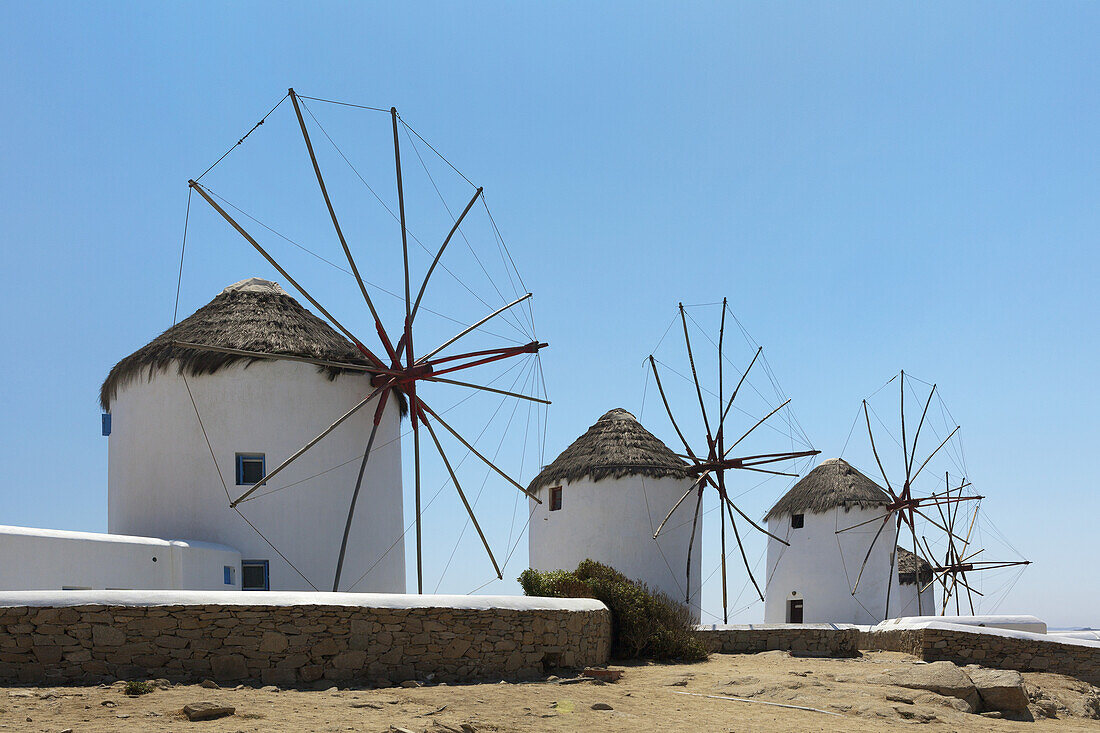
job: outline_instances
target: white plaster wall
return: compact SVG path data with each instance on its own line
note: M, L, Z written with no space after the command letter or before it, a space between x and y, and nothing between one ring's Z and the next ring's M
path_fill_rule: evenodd
M894 587L890 602L889 614L890 618L917 616L933 616L939 614L941 609L936 605L935 583L927 586L920 594L919 604L917 598L918 586L914 584L899 584Z
M291 562L317 589L330 591L352 491L373 418L374 402L364 407L253 496L298 482L295 486L239 504L240 511L286 557L286 561L231 507L183 381L174 367L123 387L111 404L112 432L109 439L108 522L109 532L160 537L186 537L238 547L244 560L269 560L271 590L312 590L311 585L289 566ZM368 394L372 386L366 375L342 375L332 382L312 365L285 361L268 361L228 366L215 374L187 378L229 494L236 498L249 487L236 486L236 452L264 453L269 472ZM357 507L340 586L345 591L378 560L356 591L405 592L405 578L400 462L399 407L390 399L369 461Z
M883 621L888 588L897 597L897 571L890 573L890 553L895 544L897 529L892 522L885 528L875 545L854 596L852 592L864 558L882 522L874 522L837 534L837 530L856 525L882 515L881 508L838 508L825 513L804 513L804 528L792 529L789 515L771 519L767 526L771 533L788 541L789 547L769 537L767 552L768 579L765 597L765 623L785 623L788 600L803 599L804 623L828 623L874 624Z
M82 589L239 590L241 554L233 548L209 543L81 532L0 526L0 591ZM226 565L233 568L233 584L225 585L223 569Z
M699 524L693 547L690 584L686 572L688 549L695 503L692 496L679 507L655 541L653 535L662 520L692 483L687 479L630 476L619 479L608 478L595 483L587 477L577 482L563 482L562 509L549 511L549 486L535 492L543 502L540 506L529 500L533 512L529 534L530 567L540 570L575 569L580 562L589 558L611 566L632 579L643 581L652 589L660 590L679 602L687 601L696 623L700 615L702 520Z

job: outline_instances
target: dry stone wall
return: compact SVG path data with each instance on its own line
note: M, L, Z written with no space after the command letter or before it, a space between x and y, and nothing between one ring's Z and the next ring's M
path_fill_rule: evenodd
M755 653L774 650L782 650L809 656L850 657L858 654L859 630L852 628L815 627L807 625L766 625L762 626L731 626L709 629L703 628L696 631L696 635L709 651L724 653Z
M334 681L381 682L431 678L437 681L528 678L552 667L580 667L607 663L612 635L609 610L550 610L487 608L382 608L335 606L251 606L227 605L121 606L88 605L63 607L0 607L0 680L27 682L94 682L106 679L161 678L192 682L208 677L220 681L249 681L285 685Z
M951 629L919 628L898 630L863 632L860 639L861 648L903 652L913 654L927 661L950 661L960 665L975 664L990 668L1059 673L1072 676L1094 685L1100 685L1100 647L1082 645L1063 642L1054 637L1042 640L1021 638Z

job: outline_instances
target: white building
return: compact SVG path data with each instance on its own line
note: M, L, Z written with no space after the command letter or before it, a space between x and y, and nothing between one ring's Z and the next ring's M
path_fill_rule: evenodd
M685 462L642 426L632 414L621 408L607 412L533 480L528 488L544 502L540 505L532 501L529 541L530 567L540 570L575 569L580 562L589 558L605 564L689 606L696 621L699 617L701 521L691 545L691 568L688 576L688 558L695 501L684 501L656 541L653 537L656 528L692 483Z
M375 401L366 405L235 510L229 504L360 401L372 390L370 374L284 360L270 360L178 346L176 342L360 364L365 361L352 344L273 283L253 278L228 287L205 306L114 366L103 385L104 433L109 433L108 526L109 533L164 538L183 538L233 547L240 552L243 588L279 590L331 590L351 498L375 412ZM343 565L340 590L402 593L405 589L399 428L403 403L391 398L386 406L366 470Z
M896 594L890 598L889 618L906 617L935 616L940 610L936 605L934 575L932 565L925 559L899 545L897 551L896 561L899 583L895 586Z
M888 494L872 480L841 459L826 459L791 488L766 515L769 532L790 542L789 546L768 538L765 623L835 623L876 624L887 617L887 596L889 592L889 617L935 612L933 589L930 585L917 603L917 588L927 584L913 582L917 557L902 551L891 573L891 554L897 546L897 526L892 516L872 549L872 543L883 524L884 508L892 502ZM920 577L930 579L931 566L920 568ZM908 582L899 586L899 570Z
M141 589L240 590L241 553L234 548L208 543L189 541L171 541L153 538L85 532L0 526L0 556L6 560L0 564L0 590L126 590Z

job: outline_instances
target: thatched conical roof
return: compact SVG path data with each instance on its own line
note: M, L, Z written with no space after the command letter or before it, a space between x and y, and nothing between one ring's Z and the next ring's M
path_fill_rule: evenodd
M529 485L530 491L565 481L574 481L587 477L595 481L632 475L655 477L687 477L687 464L677 456L660 440L643 427L632 414L620 407L607 412L580 437L539 473Z
M119 389L138 377L148 379L173 365L182 373L192 376L212 374L229 365L241 361L249 364L257 359L235 355L176 346L173 342L180 341L274 354L284 354L365 365L367 360L351 343L326 323L302 306L276 283L252 277L227 287L209 303L158 336L150 343L118 362L111 370L101 387L100 401L104 410L110 410L110 403ZM344 370L319 366L332 380Z
M933 567L928 561L899 545L897 549L897 564L900 584L911 585L916 582L916 573L919 566L920 582L922 586L930 582L933 576Z
M822 513L834 508L857 505L862 508L887 505L891 502L889 495L876 483L842 459L835 458L825 460L799 481L770 509L765 519L803 512Z

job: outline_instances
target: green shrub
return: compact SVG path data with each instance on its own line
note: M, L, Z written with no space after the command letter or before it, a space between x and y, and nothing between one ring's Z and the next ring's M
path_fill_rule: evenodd
M124 691L126 695L137 696L152 693L155 689L152 683L145 681L127 681Z
M591 560L585 560L573 571L549 571L525 570L518 579L526 595L549 597L590 597L602 601L611 610L613 630L612 655L620 659L678 659L692 661L706 659L707 652L693 634L689 610L662 592L649 590L644 583L632 580L610 567Z

